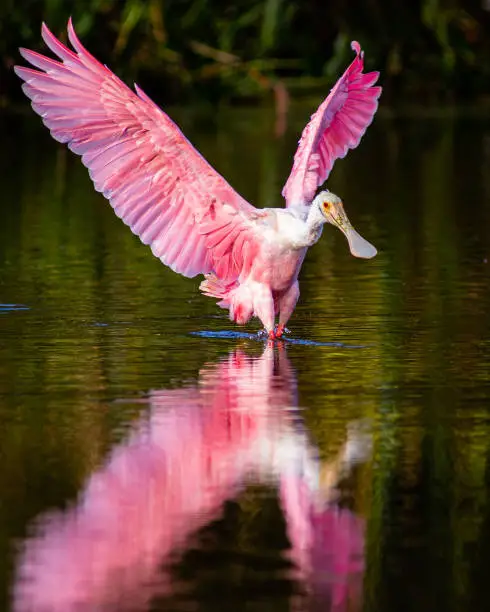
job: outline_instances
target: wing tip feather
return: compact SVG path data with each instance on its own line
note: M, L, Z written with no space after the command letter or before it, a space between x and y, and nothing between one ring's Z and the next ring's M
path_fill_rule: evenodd
M28 49L23 47L19 47L18 50L21 56L27 61L29 61L27 57L26 56L28 55L29 51Z
M77 52L77 53L81 53L86 51L79 39L74 27L71 15L68 19L67 26L68 40L69 38L70 43Z
M351 40L351 49L355 52L357 56L359 56L363 57L364 54L358 41L353 40L352 42Z
M44 40L45 40L45 36L53 36L47 25L45 21L42 21L41 24L41 35Z
M25 81L25 79L22 75L22 74L26 69L26 68L22 66L14 65L13 68L15 74L21 79Z

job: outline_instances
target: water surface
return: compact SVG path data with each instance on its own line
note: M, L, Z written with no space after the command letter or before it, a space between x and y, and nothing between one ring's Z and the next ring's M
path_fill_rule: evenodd
M486 581L490 562L490 334L490 123L469 113L379 115L358 149L336 165L328 187L342 197L352 222L380 251L374 261L352 259L342 235L330 227L308 255L301 276L301 298L290 324L294 341L271 346L250 336L259 328L253 323L239 336L222 311L196 291L200 279L183 279L164 267L129 231L94 190L79 160L52 141L35 116L1 116L0 299L0 578L3 610L382 610L486 609L490 604ZM274 137L274 115L267 109L222 109L214 121L193 111L174 113L188 136L241 194L258 206L278 205L298 136L311 108L293 106L284 138Z

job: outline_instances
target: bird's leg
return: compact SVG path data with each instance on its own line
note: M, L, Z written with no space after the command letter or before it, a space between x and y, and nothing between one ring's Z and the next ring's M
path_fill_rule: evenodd
M260 283L256 283L253 289L253 295L254 313L261 321L269 338L274 339L275 338L274 325L275 314L274 309L274 302L272 294L268 287Z
M297 302L300 294L298 281L295 281L285 293L281 297L279 301L279 323L276 329L275 336L279 339L283 334L288 331L285 326L295 308Z

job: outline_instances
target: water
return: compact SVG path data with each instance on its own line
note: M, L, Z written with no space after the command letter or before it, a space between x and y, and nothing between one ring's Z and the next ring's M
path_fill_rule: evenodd
M199 279L182 279L156 261L94 192L85 170L75 157L54 143L35 117L2 116L0 239L0 543L1 609L46 611L95 610L449 610L486 609L490 604L487 581L490 558L490 294L490 125L487 119L469 113L434 116L422 113L379 116L358 149L337 164L328 187L342 197L353 224L380 250L377 258L369 262L353 259L341 234L330 227L308 256L301 275L301 300L290 323L292 340L272 346L255 338L256 323L238 331L212 302L197 292ZM279 194L290 167L296 138L311 108L293 107L285 137L275 138L273 113L259 109L222 109L214 122L194 111L174 113L193 142L244 196L259 206L280 204Z

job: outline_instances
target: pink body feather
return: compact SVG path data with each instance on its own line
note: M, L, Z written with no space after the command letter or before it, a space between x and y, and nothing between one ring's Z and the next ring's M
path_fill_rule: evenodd
M311 204L317 187L325 180L336 158L344 156L349 148L355 147L374 116L381 87L372 87L378 73L362 74L363 60L358 43L352 43L358 55L305 128L296 154L292 171L283 191L290 213L280 209L258 210L242 198L208 163L190 143L169 117L135 84L136 94L82 46L70 20L68 24L68 36L74 52L62 44L43 23L42 35L47 46L62 61L56 61L29 50L21 49L21 55L37 69L15 66L16 73L25 81L23 89L54 138L82 157L96 188L109 200L115 212L164 264L187 277L207 275L200 287L204 294L221 299L219 306L229 309L231 319L243 325L254 315L259 317L271 335L277 313L281 330L292 313L299 295L297 277L307 249L321 234L316 229L301 243L293 233L304 232L305 220L294 214L294 205ZM290 227L292 218L297 227Z

